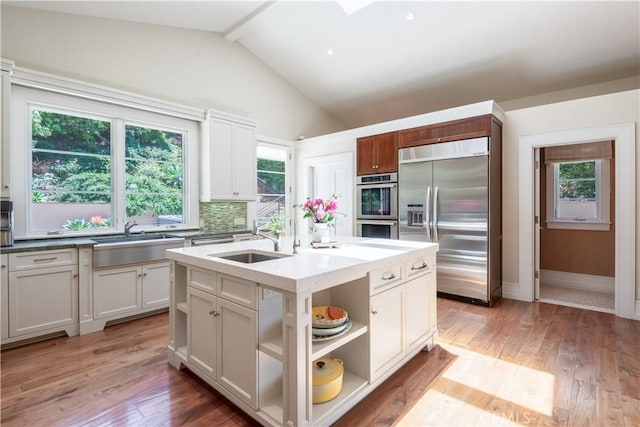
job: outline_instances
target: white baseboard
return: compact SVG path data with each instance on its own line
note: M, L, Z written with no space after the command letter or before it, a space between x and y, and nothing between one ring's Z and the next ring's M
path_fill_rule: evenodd
M541 283L567 288L613 294L615 291L615 277L602 276L547 270L540 270L540 279Z

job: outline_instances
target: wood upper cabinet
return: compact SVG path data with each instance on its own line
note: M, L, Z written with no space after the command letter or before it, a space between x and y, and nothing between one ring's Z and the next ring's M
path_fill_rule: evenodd
M398 164L397 165L398 136L398 132L387 133L358 138L357 143L357 175L365 175L383 173L397 172Z
M441 123L423 126L400 131L398 148L403 148L428 144L453 141L487 136L491 136L492 124L492 115L488 114L487 115L455 120Z

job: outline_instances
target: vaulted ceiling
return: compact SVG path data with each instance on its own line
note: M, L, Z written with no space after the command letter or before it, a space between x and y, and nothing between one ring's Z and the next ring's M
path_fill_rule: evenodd
M640 3L636 1L613 2L573 1L499 2L493 1L449 2L357 1L281 1L135 1L125 2L103 1L3 1L3 4L218 32L229 41L241 44L310 98L349 127L353 127L489 99L504 101L640 75Z

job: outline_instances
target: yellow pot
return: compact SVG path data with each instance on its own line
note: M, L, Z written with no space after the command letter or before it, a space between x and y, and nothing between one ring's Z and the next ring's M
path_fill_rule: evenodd
M313 374L312 378L313 390L313 403L323 403L334 398L341 392L344 369L342 360L338 359L321 358L313 362Z

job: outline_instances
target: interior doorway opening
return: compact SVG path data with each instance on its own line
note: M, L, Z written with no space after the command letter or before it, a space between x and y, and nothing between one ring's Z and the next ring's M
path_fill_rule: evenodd
M535 242L537 279L535 296L539 301L611 313L615 313L615 153L613 141L595 142L536 148L535 217L538 223Z
M518 154L518 209L519 231L518 254L518 296L524 300L533 301L535 297L536 282L539 278L535 278L535 240L536 230L539 225L534 222L535 211L534 204L534 179L538 175L534 173L534 159L535 149L548 146L558 146L586 142L613 140L616 154L615 169L615 292L615 314L620 317L636 318L636 294L636 208L635 204L636 186L636 157L635 148L636 138L635 123L628 123L523 136L519 137Z

